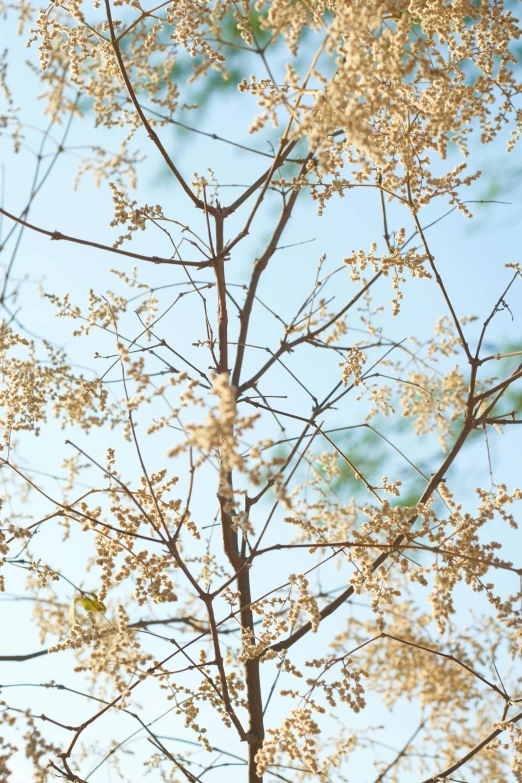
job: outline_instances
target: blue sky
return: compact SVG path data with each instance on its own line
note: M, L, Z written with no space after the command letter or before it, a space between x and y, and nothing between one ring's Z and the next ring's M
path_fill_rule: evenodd
M369 189L349 192L345 198L331 200L322 219L317 217L316 205L304 195L281 241L283 246L306 242L277 252L260 285L259 296L285 318L291 316L313 285L318 258L326 252L325 270L335 270L352 250L368 249L373 240L383 244L378 193ZM455 211L427 233L430 245L458 315L477 314L481 324L512 275L503 264L520 261L521 192L514 190L496 197L511 204L476 205L472 221ZM70 349L78 364L99 372L93 352L112 353L111 338L75 340L70 335L71 323L55 317L55 307L40 294L38 283L59 296L68 291L72 302L85 306L91 287L99 294L121 288L109 268L130 269L132 262L65 242L52 242L28 231L24 233L12 276L22 282L19 318L26 328ZM106 184L96 191L87 175L73 194L74 155L63 154L32 207L29 218L35 225L111 245L118 231L109 228L113 202ZM205 175L210 166L219 182L232 186L251 183L266 167L266 160L211 139L166 128L161 131L165 145L189 182L194 172ZM389 301L393 296L389 279L378 283L385 309L382 319L387 336L398 341L413 336L425 341L438 317L445 313L443 298L433 283L407 280L400 316L392 319ZM162 204L167 215L204 231L204 225L173 180L163 174L157 150L147 147L146 137L139 131L135 140L147 154L135 196L137 203ZM23 453L30 467L59 473L65 437L76 438L93 453L101 455L113 436L101 432L87 438L77 431L63 433L52 423L37 443L27 441ZM250 110L233 89L216 98L200 129L268 150L268 138L250 138L245 131ZM35 99L38 88L22 64L28 54L22 42L14 37L11 25L2 21L1 36L9 46L12 63L11 80L26 123L43 128L42 103ZM0 157L3 161L4 207L16 214L26 205L35 159L25 151L15 157L8 142L0 136ZM252 262L269 237L280 207L276 199L268 200L250 236L240 245L227 266L228 281L240 286L248 282ZM505 162L505 137L486 148L473 147L469 169L481 168L486 176L467 191L468 199L482 199L497 172L518 164L520 148ZM513 427L502 436L490 435L494 472L510 487L520 482L520 437ZM162 334L175 344L203 337L200 306L189 295L162 324ZM4 652L29 652L40 647L29 621L30 611L23 603L1 602L3 628L16 627L16 643L10 634ZM494 320L487 338L492 347L519 340L522 312L520 286L507 298L514 320L504 310ZM476 457L483 444L465 451L454 470L471 503L474 486L489 484L485 459ZM3 665L1 682L43 682L56 676L56 664L51 656L29 663ZM294 371L310 378L318 397L331 385L323 358L307 351L291 360ZM117 150L118 140L106 130L94 129L89 119L73 122L67 145L103 144ZM254 344L277 346L281 331L276 319L266 319L263 309L258 307L249 340ZM156 287L184 281L181 270L149 266L140 270L140 279ZM34 711L49 709L49 692L33 688L29 695L21 688L9 692L8 702L31 705ZM345 426L361 421L361 410L351 398L329 417L329 426ZM168 249L161 235L148 233L135 239L129 249L164 254ZM52 707L81 715L92 710L62 692L51 701ZM400 745L409 731L410 713L405 710L402 718L388 730L386 741ZM56 530L38 544L40 555L51 560L63 545ZM348 272L337 276L331 290L340 303L352 294ZM389 227L411 229L411 221L404 211L390 206ZM287 394L289 381L283 370L272 374L270 394ZM75 537L66 548L72 573L78 572L83 562ZM424 226L449 210L443 198L421 215ZM80 678L72 672L72 655L63 654L64 679L73 688ZM407 432L403 441L418 454L437 450L432 439L410 444ZM199 513L210 518L214 515L214 495L198 498ZM307 395L298 391L291 399L303 416L311 409ZM246 370L254 370L265 358L254 348L247 355ZM237 187L222 187L218 198L226 204L240 192ZM230 220L227 238L241 227L247 208ZM380 701L371 699L368 722L375 724L380 718ZM143 699L147 714L153 716L155 693L151 689ZM134 454L121 453L125 469L136 470ZM168 717L164 734L185 734ZM215 726L214 743L228 743L225 731ZM97 728L100 739L111 729L111 718ZM34 149L39 133L28 129L27 141ZM13 783L26 781L27 770L18 768ZM126 320L130 331L139 329L132 313ZM231 782L242 779L241 773L226 769ZM165 458L160 452L148 455L160 465ZM201 361L201 349L189 349L196 362ZM198 121L188 112L181 119L189 124ZM477 336L477 324L469 328L471 343ZM509 546L520 546L515 535L504 542ZM201 271L196 279L211 280L210 274ZM105 771L92 780L111 780ZM161 297L166 306L171 295L168 290ZM8 592L14 592L21 579L15 579ZM11 227L3 220L3 235ZM43 478L48 487L57 483ZM368 759L361 757L361 770ZM60 128L52 133L60 139Z

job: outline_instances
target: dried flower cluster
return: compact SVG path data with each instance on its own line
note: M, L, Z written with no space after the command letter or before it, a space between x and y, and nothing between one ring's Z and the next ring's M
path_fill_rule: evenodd
M522 83L516 55L522 27L508 0L171 0L147 5L144 0L0 0L0 16L24 37L48 128L33 151L34 117L28 121L7 53L0 66L0 136L18 158L34 152L34 179L22 210L2 196L0 366L1 485L0 588L7 601L19 601L39 650L26 652L27 633L3 623L1 704L0 781L96 781L113 772L123 781L196 782L233 764L237 781L419 781L453 780L522 781L522 566L518 517L522 491L498 476L491 440L521 425L522 346L517 332L507 347L493 329L520 291L521 261L503 257L491 275L497 285L486 313L460 317L430 242L434 204L470 215L465 193L481 174L465 160L497 137L514 151L522 128ZM86 214L82 237L33 220L33 207L68 154L77 161L74 189L90 175L113 208L105 222L120 236L101 242ZM23 236L110 259L111 291L93 275L87 290L77 293L73 258L55 286L22 262L18 251ZM311 269L304 249L292 250L300 265L290 287L275 252L307 243L298 207L308 198L316 206L323 238L337 234L343 248L333 267L325 251ZM371 240L365 245L330 218L336 199L375 198ZM60 318L60 343L27 327L36 276L49 324ZM241 183L224 181L216 145L246 155ZM168 200L132 192L155 165L172 188ZM405 339L402 320L410 286L416 299L419 331ZM221 128L228 101L237 113L229 137L205 130L212 115ZM187 160L195 138L208 155L190 181ZM436 299L445 309L428 333L424 304ZM290 224L298 231L298 242L285 244ZM33 665L32 679L11 671ZM56 187L51 203L68 198Z

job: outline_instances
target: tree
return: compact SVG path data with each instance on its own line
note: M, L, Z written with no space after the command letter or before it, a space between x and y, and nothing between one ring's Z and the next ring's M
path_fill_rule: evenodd
M28 780L26 757L34 780L98 781L114 771L124 780L202 781L226 774L239 781L380 781L491 780L522 779L521 689L522 571L516 519L511 507L522 495L498 475L518 431L522 347L511 330L522 273L516 258L497 257L482 283L469 263L448 270L436 251L450 212L472 217L467 191L480 175L463 160L510 130L508 150L515 149L522 118L515 46L521 34L518 16L501 2L401 2L397 0L172 0L155 5L133 0L54 0L48 5L27 1L2 4L4 31L18 30L28 42L31 80L22 84L16 42L0 71L5 104L1 121L4 150L15 148L4 175L2 329L2 589L19 622L4 622L1 780ZM71 155L79 159L75 198L52 182ZM361 229L351 218L363 204L372 242L354 251ZM32 154L36 163L28 198L20 207L20 176ZM37 81L48 127L34 128ZM113 201L112 234L94 219L106 213L108 192ZM52 253L47 281L30 253ZM111 290L106 290L107 268L117 263ZM95 198L85 179L90 172L100 190ZM33 683L17 669L33 665Z

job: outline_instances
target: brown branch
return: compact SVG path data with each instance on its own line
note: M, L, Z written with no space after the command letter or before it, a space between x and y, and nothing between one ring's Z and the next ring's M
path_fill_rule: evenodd
M522 420L513 419L491 418L487 418L485 419L481 419L481 423L493 425L493 424L504 425L518 424L522 424Z
M264 720L260 673L260 662L259 658L254 659L248 658L245 663L245 678L248 704L249 720L249 726L247 734L248 746L248 783L262 783L262 779L257 774L255 756L262 746L264 738ZM244 568L238 574L237 583L240 596L240 620L242 632L249 641L254 639L254 628L249 568Z
M450 452L436 473L432 476L428 485L419 500L419 504L426 503L435 491L464 444L472 428L468 425L464 425ZM310 631L312 627L311 622L307 622L288 637L270 646L269 650L279 652L292 646ZM331 615L353 595L355 589L351 585L334 600L320 611L321 620ZM375 559L370 568L372 574L388 559L391 553L384 552ZM399 548L405 538L405 534L400 534L393 542L393 548ZM417 516L410 522L410 527L414 526Z
M207 132L173 119L145 105L145 111L158 117L162 123L171 124L191 132L232 146L250 153L271 159L275 157L273 153L264 152L223 137L215 133ZM285 162L300 164L302 160L288 157L285 150ZM239 205L232 205L227 209L234 207L233 212Z
M201 778L196 776L191 772L169 752L157 738L154 740L148 737L148 740L153 746L162 751L165 756L182 772L190 783L202 783Z
M463 668L485 684L506 700L509 701L509 696L497 686L489 681L479 673L453 655L442 652L408 640L393 635L386 632L383 632L381 637L391 639L401 644L438 656L455 663Z
M65 241L102 250L135 259L157 264L165 264L177 266L190 266L200 268L206 267L211 265L213 261L205 260L201 262L173 260L157 256L149 256L116 248L99 243L70 236L57 231L49 231L28 222L8 212L0 206L0 213L24 227L49 237L55 241Z
M48 654L48 650L44 649L33 653L17 655L4 655L0 656L0 662L20 662L36 658Z
M30 194L26 205L19 217L23 219L27 217L33 202L38 193L45 183L52 171L59 157L65 150L65 143L71 127L75 111L79 97L78 93L75 102L70 114L60 141L56 143L56 149L51 161L45 172L38 182L41 163L43 159L43 152L46 141L50 137L49 132L56 121L56 117L52 118L47 129L43 135L39 149L32 183L30 189ZM8 283L20 244L22 239L24 227L22 226L18 236L9 262L5 272L4 281L0 298L1 304L5 301ZM4 248L12 233L8 232L7 236L2 240L0 240L0 251ZM16 230L16 221L12 228L12 231Z
M145 116L137 98L129 78L122 58L118 39L115 33L110 4L110 0L105 0L105 4L107 19L109 26L111 43L118 65L123 80L130 99L134 106L143 126L146 131L148 136L156 146L168 167L172 172L179 183L194 205L200 209L204 207L203 202L195 195L182 176L163 146L158 136ZM213 213L213 207L209 208Z
M472 362L473 360L468 344L464 336L461 325L452 304L441 277L435 264L435 260L429 248L423 229L420 224L417 213L413 208L411 194L409 191L409 200L412 214L418 233L420 237L430 265L435 277L437 283L443 295L445 301L450 312L462 346L466 354L468 361ZM409 177L408 179L408 192L409 190Z
M220 472L227 491L218 494L221 511L221 522L224 551L236 573L240 604L240 621L243 634L253 638L253 619L249 569L239 552L237 531L234 531L229 507L230 496L233 492L231 473L224 474L223 467ZM263 712L260 675L260 659L248 659L245 663L245 676L249 721L248 731L242 736L249 742L248 757L248 783L260 783L262 779L257 776L255 756L262 745L264 737ZM223 262L217 261L215 267L218 295L219 369L221 373L228 372L228 320L226 294L226 285ZM223 227L224 218L221 212L215 215L216 227L216 256L223 251L224 242ZM216 632L213 636L216 658L219 662L219 646ZM209 598L208 609L210 623L213 612ZM226 676L222 672L223 691L225 695Z
M400 751L397 754L393 761L387 765L387 767L383 770L375 781L375 783L382 783L382 782L390 770L399 763L401 759L407 755L408 748L410 747L416 737L423 728L425 724L425 719L419 725Z
M240 316L240 330L238 338L238 345L232 380L234 386L239 387L240 378L252 309L261 276L277 248L278 243L290 218L300 191L295 189L284 206L273 234L264 252L254 263L251 278L246 297ZM306 170L306 162L300 168L300 174ZM240 388L241 393L246 389Z
M241 394L249 388L255 385L266 372L279 358L283 354L292 350L299 345L306 342L312 342L316 336L332 325L354 305L371 287L379 278L383 274L380 270L369 282L365 284L353 298L333 317L325 324L313 331L309 332L290 342L283 339L280 347L261 368L258 372L247 381L239 386L238 391Z
M293 141L287 145L287 147L281 151L279 155L273 156L274 161L270 167L240 196L230 205L223 209L223 213L226 217L236 211L241 205L247 201L249 197L265 183L269 182L272 177L274 172L287 160L290 153L296 145L298 141Z
M210 631L213 643L215 659L219 674L221 685L221 697L223 701L226 712L238 732L241 741L245 741L247 737L242 725L233 708L230 697L224 663L219 641L219 635L216 623L211 597L209 596L205 601L208 614Z
M473 398L473 403L476 403L488 397L493 394L497 391L505 390L511 383L518 379L522 377L522 370L517 369L509 378L501 382L495 386L488 390L478 395Z
M271 551L282 551L292 549L306 549L311 550L328 547L352 549L371 549L384 550L392 552L397 548L395 544L385 544L365 540L361 541L349 541L345 540L333 541L323 541L289 544L275 544L262 549L258 549L255 553L256 557ZM444 548L412 543L401 544L401 550L414 550L437 554L450 558L455 558L474 562L514 573L522 576L522 568L517 568L507 563L490 561L466 554L460 551L449 550Z
M479 365L489 360L502 358L503 355L499 354L495 356L491 356L479 361L479 356L485 334L490 323L496 313L503 309L501 306L506 295L519 274L517 270L505 289L497 301L493 309L488 317L485 321L482 328L479 339L475 356L475 360ZM505 354L505 356L513 356L522 353L520 350L509 354Z
M164 619L145 619L130 623L126 627L129 629L138 629L146 628L151 625L185 624L197 632L206 634L210 630L199 623L194 618L188 617L173 617ZM0 656L0 662L21 662L49 654L49 650L45 649L33 653L16 655L4 655ZM227 631L221 630L220 633L227 633Z
M481 365L488 361L494 360L498 360L515 356L518 356L522 354L522 350L517 350L519 351L515 351L508 353L501 353L489 356L484 358L480 360L479 364Z
M443 771L423 781L423 783L437 783L441 780L446 779L480 752L485 747L497 737L506 730L507 726L495 729L458 761ZM507 722L508 723L513 725L522 719L522 712L520 712Z
M500 358L500 354L498 357L486 357L482 362L479 358L481 347L488 327L491 321L500 308L505 296L518 275L517 271L497 301L490 314L484 322L482 328L479 338L475 355L471 360L471 372L467 405L468 409L468 420L472 415L472 409L478 398L475 396L475 392L478 370L482 363L493 358ZM490 393L495 393L492 389Z
M229 369L228 366L228 314L226 300L226 285L224 264L224 260L218 260L214 266L218 297L218 338L220 355L218 373L227 373ZM216 237L216 255L222 254L224 246L224 215L220 212L215 215Z

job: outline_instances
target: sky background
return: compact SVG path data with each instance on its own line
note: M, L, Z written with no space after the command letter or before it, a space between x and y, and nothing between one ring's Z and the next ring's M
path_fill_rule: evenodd
M474 213L472 221L455 211L426 234L458 316L476 314L480 320L466 331L472 346L478 328L513 275L503 264L520 261L521 193L509 183L520 165L520 146L507 158L505 154L506 134L485 149L473 144L468 170L482 169L484 177L466 191L466 199L477 200L492 196L509 204L469 205ZM111 336L76 340L70 336L75 323L56 318L55 306L40 294L42 288L59 296L69 292L71 303L85 307L90 288L98 294L125 290L109 269L130 270L133 261L24 231L11 276L20 289L17 317L26 329L70 350L87 375L105 371L92 356L115 351ZM359 189L329 203L323 218L317 217L317 206L304 194L279 244L296 246L278 251L261 281L259 296L285 319L291 317L313 286L318 259L325 252L324 272L336 269L353 250L368 250L373 240L383 247L378 191ZM113 201L106 183L96 190L88 173L73 194L72 185L81 148L62 153L30 210L29 221L35 225L110 245L120 231L109 227ZM210 167L221 184L219 200L226 204L265 170L267 160L214 140L166 127L160 132L164 144L189 182L194 172L206 176ZM443 299L434 284L407 279L399 317L391 317L391 280L380 280L373 300L386 306L380 318L386 337L398 341L413 336L422 341L429 338L435 321L445 312ZM37 51L25 49L25 36L18 40L11 21L0 20L0 49L9 48L9 79L26 124L27 147L34 150L39 143L43 102L36 99L40 88L23 63L28 56L35 63ZM139 173L137 203L161 204L168 215L203 232L204 226L177 184L163 170L159 156L139 130L135 141L148 156ZM270 133L256 140L246 133L253 106L233 88L217 94L202 120L185 111L179 119L207 131L269 152ZM64 432L51 422L38 441L21 439L25 466L60 476L66 437L102 458L113 436L103 431L87 436L73 427ZM29 148L14 156L10 142L0 135L0 158L2 162L2 206L17 215L27 203L35 162ZM227 282L236 284L239 302L254 260L269 239L280 208L276 198L268 198L252 231L227 265ZM192 340L203 337L200 302L189 295L162 321L161 334L174 345L183 344L194 361L206 366L201 350L189 347ZM30 605L1 599L2 628L16 628L16 633L6 633L0 645L1 654L32 652L41 647L30 619ZM10 704L80 716L92 713L92 703L69 694L19 687L6 692ZM490 432L493 472L510 488L520 483L520 437L515 426L500 436ZM480 439L460 456L454 471L461 493L473 503L473 489L490 484ZM507 298L512 315L505 311L495 317L486 343L494 353L498 346L519 341L522 310L519 284ZM21 664L1 664L0 683L43 683L57 677L56 659L52 655ZM293 372L308 379L318 398L331 388L330 362L316 351L305 350L291 359ZM77 538L64 545L57 530L35 545L43 559L63 561L64 546L74 579L82 579L83 552L76 551ZM97 130L90 119L73 121L66 147L100 144L118 150L118 131ZM276 348L282 333L279 324L258 306L248 341ZM271 374L271 395L291 394L293 413L310 414L310 399L303 390L289 389L289 376L281 369ZM414 712L404 705L387 727L385 742L400 747L416 725ZM139 279L153 287L185 281L180 268L139 266ZM330 428L359 424L365 413L350 395L328 418ZM404 430L400 441L416 459L426 458L440 463L437 441L430 437L415 440ZM162 255L170 252L162 236L149 231L135 238L129 249ZM333 278L329 291L341 303L353 295L347 271ZM63 683L81 690L70 652L59 657ZM196 501L197 514L211 522L215 511L215 495L202 491ZM391 205L388 216L390 229L406 226L408 236L413 225L406 212ZM382 717L380 700L370 696L363 723L377 726ZM443 198L422 212L423 226L443 215L450 208ZM360 755L355 779L372 781L375 776L366 770L375 748ZM143 690L142 703L149 720L158 714L155 690ZM193 738L168 715L161 724L162 734ZM169 446L167 437L147 455L153 467L162 464ZM264 353L253 349L247 353L245 377L267 359ZM9 568L7 587L9 595L21 589L24 575ZM234 236L249 212L245 209L228 221L226 238ZM122 449L118 454L123 470L136 471L135 455ZM503 544L520 552L520 535L504 533ZM20 761L11 783L25 783L29 769ZM215 725L212 741L218 746L230 742L223 729ZM245 779L241 768L223 768L231 783ZM100 738L113 729L111 715L92 734ZM92 780L96 782L114 779L107 764ZM125 320L132 338L140 326L131 312ZM474 604L465 591L461 591L463 611ZM170 289L160 299L164 307L173 299ZM12 227L4 218L1 230L2 239ZM41 476L46 487L57 487L59 482ZM54 154L55 146L49 140L43 154ZM8 264L13 240L2 254ZM195 279L212 280L205 269ZM355 315L347 324L357 330L359 324ZM51 135L59 140L64 129L56 128ZM454 150L449 162L455 166L459 159ZM124 737L123 721L118 727L118 737ZM361 719L345 715L357 727ZM223 770L207 777L218 780ZM142 738L134 749L147 746ZM135 724L128 719L129 735ZM213 308L213 291L207 297Z

